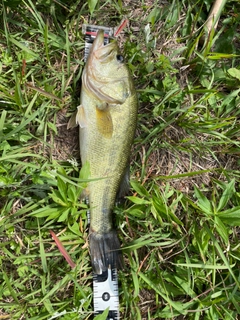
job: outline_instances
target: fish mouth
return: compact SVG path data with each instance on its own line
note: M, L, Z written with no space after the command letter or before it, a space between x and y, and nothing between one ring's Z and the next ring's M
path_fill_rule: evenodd
M117 42L118 41L114 40L109 43L105 45L104 44L104 30L100 29L102 30L99 30L95 39L92 46L92 51L95 57L103 61L112 53L115 52L117 52L118 49Z
M104 45L104 30L99 30L95 39L88 57L87 63L84 69L82 77L82 84L86 90L95 96L98 100L107 102L109 104L122 104L126 99L126 97L120 98L113 97L105 92L103 88L110 82L112 86L114 83L119 83L122 87L125 80L126 82L128 78L117 79L111 78L111 74L107 76L102 74L102 70L106 70L107 64L117 57L118 51L118 47L117 42L115 39L108 44Z
M92 47L94 51L98 49L103 46L104 46L104 31L105 30L101 29L97 32L97 35L93 43Z

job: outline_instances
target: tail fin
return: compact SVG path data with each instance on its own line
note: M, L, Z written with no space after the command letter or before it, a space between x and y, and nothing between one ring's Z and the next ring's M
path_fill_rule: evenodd
M89 236L90 249L91 261L94 274L101 274L108 269L109 265L111 265L111 268L122 268L122 256L120 250L120 243L115 230L110 232L102 234L95 232L91 232Z

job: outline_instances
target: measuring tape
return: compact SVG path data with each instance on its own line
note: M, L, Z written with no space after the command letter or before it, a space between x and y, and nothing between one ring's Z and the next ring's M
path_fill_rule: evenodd
M108 307L109 309L107 320L119 320L119 297L118 282L117 269L109 266L108 270L102 273L101 275L93 274L93 294L94 314L97 315L103 313ZM84 61L86 62L91 47L93 42L96 37L98 30L103 29L104 31L104 43L105 45L109 43L110 39L114 37L114 33L116 32L116 28L110 28L102 26L88 25L83 25L82 31L85 36L85 44ZM90 224L90 212L88 209L87 214L88 224ZM88 204L88 201L85 202Z
M116 30L116 28L113 28L101 26L89 25L83 24L82 28L82 32L85 36L85 47L84 58L84 62L88 61L87 60L88 55L93 42L96 37L98 30L104 30L104 45L108 44L110 39L114 37L114 34Z
M94 311L96 315L101 313L108 308L110 309L108 315L107 320L119 320L119 297L118 284L117 269L108 268L108 270L99 275L93 274L93 283Z

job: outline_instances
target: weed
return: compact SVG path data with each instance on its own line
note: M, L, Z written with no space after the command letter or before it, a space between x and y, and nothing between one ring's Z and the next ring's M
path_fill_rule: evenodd
M240 31L239 26L239 1L228 1L221 10L218 27L206 35L205 25L211 6L211 1L128 1L55 1L5 1L1 4L0 35L1 40L0 53L0 235L0 318L23 319L92 319L92 280L87 241L87 207L80 199L90 171L87 166L80 169L79 159L78 130L66 131L69 116L79 103L79 82L82 70L84 42L81 30L82 23L117 26L123 18L128 18L129 24L119 38L129 68L133 76L138 92L140 106L137 132L131 159L131 191L123 203L115 206L115 221L123 247L125 269L119 272L120 292L120 309L122 319L237 319L240 313L239 270L240 251L239 242L240 209L239 190L239 80ZM54 232L65 248L72 261L72 269L63 258L51 237L50 231ZM105 319L107 315L101 314L98 319Z

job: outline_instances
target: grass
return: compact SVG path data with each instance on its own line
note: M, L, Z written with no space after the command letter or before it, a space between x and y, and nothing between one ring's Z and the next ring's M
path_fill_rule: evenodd
M87 182L87 168L80 169L78 138L78 130L66 131L68 119L79 103L80 79L83 66L84 39L81 33L82 22L116 27L125 16L129 18L129 25L119 40L138 91L140 105L138 127L131 160L131 191L125 201L115 207L115 221L123 247L125 269L119 273L121 319L194 319L238 319L240 312L239 234L240 216L239 170L240 90L240 55L239 2L235 0L227 2L221 13L217 30L202 41L205 32L203 26L210 10L211 1L174 0L161 2L153 1L87 1L34 1L6 0L1 3L0 36L1 40L0 53L0 234L0 319L92 319L92 281L87 239L87 206L78 200ZM72 270L65 261L51 237L50 229L56 233L76 265Z

